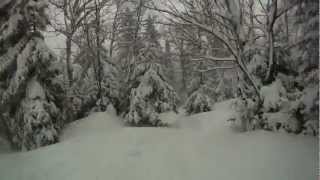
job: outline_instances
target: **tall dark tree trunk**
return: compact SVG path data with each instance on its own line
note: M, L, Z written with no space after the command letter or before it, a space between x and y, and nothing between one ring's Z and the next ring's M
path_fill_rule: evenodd
M69 85L70 86L72 86L73 79L73 75L71 61L71 56L72 50L71 52L72 41L71 36L68 36L66 40L66 62L67 74Z
M110 46L109 49L110 47L109 54L110 58L114 57L113 56L114 44L116 40L117 26L118 17L120 12L120 8L122 7L120 7L122 2L119 1L117 4L117 7L113 21L112 27L111 38L110 42Z
M102 69L103 69L101 61L100 52L101 48L100 31L100 13L99 0L95 0L96 20L96 27L95 31L96 35L96 42L97 50L96 48L97 62L97 75L98 93L98 99L102 100L101 101L101 104L103 104L102 91L102 84L101 86L102 80Z
M274 35L272 30L271 29L268 33L268 69L267 74L265 79L265 83L268 84L272 83L275 78L275 67L274 46Z
M266 84L269 84L273 82L275 78L275 55L274 48L275 50L274 41L274 26L277 18L278 8L278 2L277 0L273 0L269 2L270 4L267 5L268 12L267 21L267 31L268 51L268 65L267 74L264 80Z
M185 41L181 40L179 49L180 53L180 55L179 55L182 73L182 90L185 91L187 87L186 76L187 76L186 67L187 66L186 63L185 55L184 50L184 42Z

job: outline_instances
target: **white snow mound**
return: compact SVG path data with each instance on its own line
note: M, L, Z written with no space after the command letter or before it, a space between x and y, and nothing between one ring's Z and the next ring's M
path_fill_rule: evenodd
M182 115L172 118L170 114L163 115L168 121L178 123L177 128L139 128L123 127L117 117L104 113L93 114L89 117L70 124L63 133L60 143L28 152L18 153L14 152L8 153L0 153L0 179L9 180L107 180L210 180L214 179L221 180L306 180L317 179L318 167L318 139L313 137L261 131L242 133L234 132L230 127L227 120L232 114L229 101L221 104L216 104L214 111L186 117Z

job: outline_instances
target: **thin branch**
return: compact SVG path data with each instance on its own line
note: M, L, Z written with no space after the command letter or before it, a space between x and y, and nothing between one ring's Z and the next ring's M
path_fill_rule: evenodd
M237 67L233 66L227 66L225 67L215 67L203 70L199 69L196 71L203 73L209 72L212 71L219 70L224 69L222 70L230 69L234 69Z
M232 57L228 57L222 58L210 56L206 56L198 58L194 59L191 60L195 61L199 61L204 60L215 61L230 62L235 62L236 60L236 59Z

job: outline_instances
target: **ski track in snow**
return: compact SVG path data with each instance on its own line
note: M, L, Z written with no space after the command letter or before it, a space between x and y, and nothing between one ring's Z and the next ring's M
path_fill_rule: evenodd
M227 120L231 113L227 102L216 106L214 111L188 117L182 116L177 116L177 128L137 128L123 127L117 117L103 113L94 114L87 118L73 123L67 127L62 135L60 143L28 152L1 152L0 157L0 180L7 180L124 180L128 179L133 180L312 180L317 178L318 168L318 144L317 139L313 137L262 131L258 131L243 133L236 132L231 129Z

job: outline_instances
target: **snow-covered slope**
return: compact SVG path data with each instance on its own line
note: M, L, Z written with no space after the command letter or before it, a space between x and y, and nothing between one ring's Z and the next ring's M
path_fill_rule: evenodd
M318 166L318 143L316 138L307 136L301 136L279 133L260 131L241 133L232 130L227 120L231 113L227 102L216 106L214 111L189 117L177 116L175 128L131 128L122 126L119 119L111 115L104 113L95 114L85 119L76 122L68 126L63 134L61 143L38 149L34 151L19 153L0 153L0 179L9 180L120 180L233 180L312 180L317 178Z

